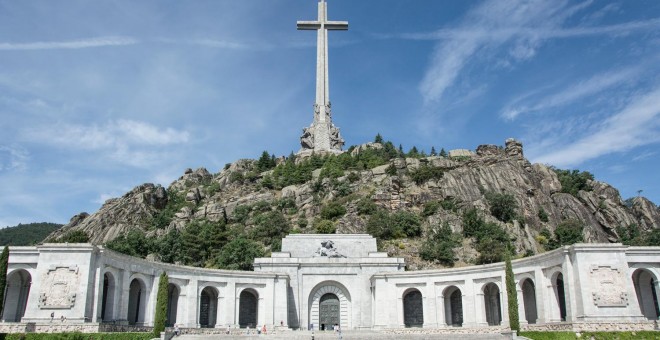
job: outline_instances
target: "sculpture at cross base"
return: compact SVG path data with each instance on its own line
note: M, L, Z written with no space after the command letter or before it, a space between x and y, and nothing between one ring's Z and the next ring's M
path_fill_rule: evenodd
M340 153L344 144L344 140L341 136L339 129L332 122L331 103L329 97L328 51L328 30L348 30L348 22L342 21L327 21L327 4L324 0L320 0L318 4L318 21L297 21L297 28L300 30L317 30L317 63L316 86L316 98L314 106L314 116L313 123L308 127L303 129L303 134L300 139L301 147L300 153L307 151L314 151Z

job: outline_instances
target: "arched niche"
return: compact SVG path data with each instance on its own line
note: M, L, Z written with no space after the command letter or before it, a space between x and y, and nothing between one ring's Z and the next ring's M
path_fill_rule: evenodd
M555 306L555 311L559 313L559 319L562 321L566 321L567 312L566 307L565 289L564 282L564 278L562 272L557 272L552 275L551 281L553 286Z
M171 327L175 325L177 320L178 304L179 297L180 293L180 289L177 285L172 283L168 283L168 297L167 314L166 326Z
M483 288L484 304L486 320L489 326L500 325L502 320L501 310L500 291L499 287L494 283L493 282L486 284Z
M660 309L658 297L658 293L656 289L657 279L653 273L647 269L641 268L634 271L632 277L635 290L640 310L645 317L650 320L658 320L660 313Z
M145 321L145 314L147 302L147 295L146 286L143 280L139 278L134 278L131 282L129 288L129 296L127 318L129 325L143 325Z
M423 327L424 322L423 303L423 298L421 293L418 289L413 288L406 290L403 294L403 306L404 324L406 328L413 327Z
M243 290L240 294L239 299L239 324L242 329L248 327L253 328L257 327L258 323L258 305L259 295L257 291L253 289L247 289Z
M522 280L520 284L522 293L524 309L524 317L528 324L535 324L538 317L537 309L536 296L536 289L534 283L531 278L527 278Z
M462 292L458 287L454 286L450 286L445 289L443 293L444 301L445 317L445 321L448 326L459 327L463 326L463 309Z
M114 302L116 291L116 280L114 275L110 272L106 272L103 277L102 297L101 312L101 320L106 323L115 319L114 314L115 307Z
M218 305L218 298L219 294L218 290L214 287L208 287L204 288L200 294L199 313L199 321L200 327L205 328L211 328L215 327L217 317Z
M3 314L3 320L7 322L20 322L25 312L30 291L32 278L29 272L23 269L19 269L11 272L7 277L5 295L5 300Z

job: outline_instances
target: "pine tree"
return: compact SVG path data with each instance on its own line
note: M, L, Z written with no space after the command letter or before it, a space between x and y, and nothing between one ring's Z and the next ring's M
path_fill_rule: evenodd
M430 156L437 156L437 153L434 147L432 146L430 154Z
M412 158L418 158L419 156L419 152L415 145L410 150L407 155L407 157Z
M275 158L274 154L270 155L267 151L263 151L261 156L257 162L257 167L258 171L263 172L271 169L275 167Z
M0 257L0 314L1 316L4 308L4 300L5 302L4 296L6 285L7 274L8 264L9 250L9 246L5 246Z
M383 138L380 133L378 133L375 138L374 141L376 143L384 144L383 143Z
M508 302L508 307L510 327L511 330L518 332L520 329L517 294L511 261L511 255L507 252L505 259L505 274L506 286Z
M155 337L160 337L160 333L164 331L167 320L168 291L169 280L167 275L164 271L160 276L158 288L156 304L154 325L153 332Z
M447 153L444 148L441 148L441 150L439 154L439 156L443 157L447 157Z

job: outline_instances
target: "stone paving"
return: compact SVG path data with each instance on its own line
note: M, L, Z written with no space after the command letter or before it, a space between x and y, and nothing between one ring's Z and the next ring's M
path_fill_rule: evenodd
M251 334L237 334L227 335L221 334L211 335L207 334L203 335L183 335L173 338L175 340L210 339L208 340L221 339L239 339L248 340L269 339L276 340L280 339L285 340L337 340L388 339L412 340L431 339L447 339L476 340L499 339L508 339L509 337L499 334L389 334L384 332L372 331L346 331L341 334L330 332L289 331L287 332L279 332L276 334L261 335Z

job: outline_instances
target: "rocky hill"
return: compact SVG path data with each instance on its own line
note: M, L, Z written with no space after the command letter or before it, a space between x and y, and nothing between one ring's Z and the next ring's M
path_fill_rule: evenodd
M258 160L239 160L214 175L204 169L188 170L167 188L152 184L142 184L121 197L109 200L94 214L82 213L73 217L69 224L51 234L46 241L55 241L74 231L84 231L93 243L140 242L128 238L142 237L152 243L151 248L127 252L140 256L149 255L157 260L215 267L224 267L218 257L223 247L234 238L244 237L260 243L265 251L279 249L279 238L288 233L372 233L380 239L379 246L393 255L406 257L410 269L489 262L483 256L489 247L508 242L519 256L542 252L565 241L568 236L563 228L576 228L584 242L619 242L639 238L660 229L660 209L647 199L639 197L624 201L617 190L608 184L595 180L587 173L560 171L542 164L532 164L524 158L522 143L509 138L505 146L481 145L475 151L455 150L447 154L430 156L416 154L405 157L389 143L371 143L351 148L342 155L277 158L266 153ZM173 252L186 252L185 242L200 249L193 255L181 256ZM434 258L428 249L447 254ZM441 249L430 249L442 244Z

